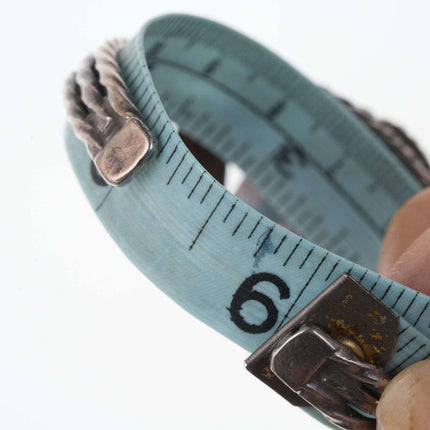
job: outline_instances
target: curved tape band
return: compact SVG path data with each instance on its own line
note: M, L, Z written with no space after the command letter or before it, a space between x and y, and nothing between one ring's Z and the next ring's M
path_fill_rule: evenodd
M153 20L121 51L118 59L122 73L133 98L153 136L158 140L158 152L127 185L116 188L103 186L91 172L90 161L84 146L68 127L67 148L78 178L93 207L109 232L133 263L162 290L193 315L250 351L254 350L340 275L347 271L401 316L397 350L387 369L395 372L430 355L429 297L374 273L382 237L391 217L404 201L422 188L418 180L372 131L343 105L267 50L239 34L218 24L194 17L174 15ZM233 196L204 169L188 150L176 132L169 118L178 123L181 131L203 145L220 159L236 162L263 194L277 215L307 240L275 223Z

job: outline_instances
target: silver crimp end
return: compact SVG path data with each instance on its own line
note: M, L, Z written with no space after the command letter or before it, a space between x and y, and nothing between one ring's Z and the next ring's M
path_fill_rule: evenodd
M121 184L127 179L150 157L154 149L154 142L147 127L145 126L140 113L130 98L127 87L121 76L119 66L116 59L118 51L124 46L125 41L115 40L107 42L94 54L85 59L78 71L72 74L66 82L65 99L68 119L74 129L75 133L85 144L89 154L100 174L107 183L114 186Z

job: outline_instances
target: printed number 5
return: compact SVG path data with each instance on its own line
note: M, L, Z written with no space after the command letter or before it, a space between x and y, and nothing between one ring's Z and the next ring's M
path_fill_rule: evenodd
M281 299L286 299L290 297L290 290L286 283L279 277L271 273L261 272L253 275L245 279L234 295L229 309L232 321L243 331L254 334L267 332L276 324L278 317L278 310L272 300L267 296L261 292L253 290L259 282L269 282L275 285L279 289ZM260 303L266 308L267 316L265 320L260 324L256 325L248 322L244 319L240 312L244 303L252 300Z

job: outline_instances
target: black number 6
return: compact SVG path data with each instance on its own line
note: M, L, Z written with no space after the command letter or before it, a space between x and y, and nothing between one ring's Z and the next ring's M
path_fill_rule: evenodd
M234 295L229 309L232 321L243 331L254 334L267 332L276 324L278 317L278 310L273 302L269 297L258 291L252 290L259 282L269 282L275 285L279 289L281 299L286 299L290 297L290 290L286 283L279 277L270 273L262 272L250 276L244 280ZM267 316L265 320L259 325L249 323L244 319L240 313L243 303L251 300L259 302L266 308Z

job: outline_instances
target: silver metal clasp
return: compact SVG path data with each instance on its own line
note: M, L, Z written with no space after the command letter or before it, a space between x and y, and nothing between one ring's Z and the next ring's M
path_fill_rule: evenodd
M130 98L127 87L121 76L119 66L116 59L118 52L124 45L123 41L114 40L106 43L93 55L84 60L79 70L71 75L66 83L65 96L68 120L73 127L76 134L86 145L89 154L100 174L107 183L115 186L121 184L135 172L153 152L154 144L148 129L144 124L140 113Z
M341 428L355 430L370 430L376 428L376 422L374 418L377 402L390 377L382 370L394 351L397 337L398 318L389 308L349 275L343 275L294 317L245 361L247 369L293 404L299 406L313 406L321 412L327 420Z

